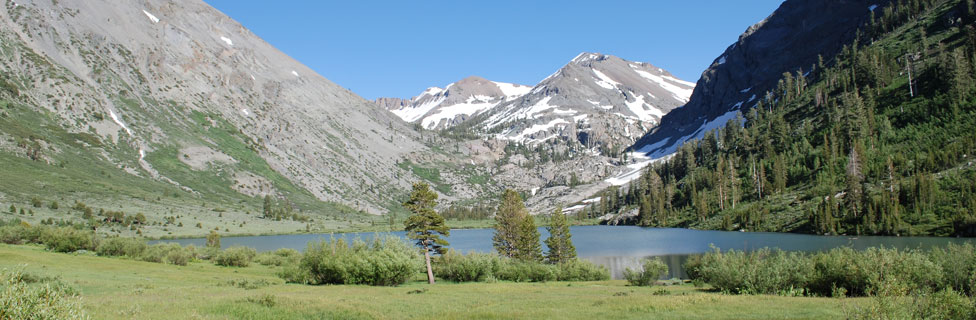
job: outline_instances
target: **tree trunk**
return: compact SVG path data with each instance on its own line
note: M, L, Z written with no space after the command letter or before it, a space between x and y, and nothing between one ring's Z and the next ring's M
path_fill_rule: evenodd
M425 256L427 271L427 273L429 284L433 284L435 283L434 276L432 271L430 253L429 255L429 250L425 250Z

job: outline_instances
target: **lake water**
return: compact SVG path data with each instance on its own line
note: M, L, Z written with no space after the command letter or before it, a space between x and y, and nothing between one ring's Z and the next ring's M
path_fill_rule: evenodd
M686 278L682 265L690 256L704 253L714 246L723 250L754 250L767 247L791 251L816 251L845 246L860 249L881 246L903 248L928 248L955 243L975 242L973 238L851 236L825 236L781 233L763 233L695 230L666 228L644 228L633 226L575 226L571 228L572 239L579 257L607 266L615 279L620 279L624 268L635 267L640 259L646 257L660 257L670 268L669 278ZM357 239L367 240L377 235L392 233L369 233L308 234L263 236L223 237L221 241L222 247L247 246L263 252L280 248L290 248L302 251L309 242L332 238ZM491 252L494 229L452 229L449 237L450 247L461 252ZM194 239L162 240L156 242L174 242L186 245L205 246L206 239ZM544 228L540 228L543 240L549 235ZM392 232L397 236L404 237L404 232Z

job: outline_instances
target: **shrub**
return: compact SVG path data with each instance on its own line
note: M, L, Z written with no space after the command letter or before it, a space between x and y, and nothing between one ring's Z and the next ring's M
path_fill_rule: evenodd
M610 280L610 271L604 266L595 264L586 260L572 259L556 265L558 270L557 279L559 281L595 281Z
M495 276L499 279L517 282L540 282L553 281L557 280L558 269L553 265L544 264L539 262L522 261L510 259L502 265Z
M140 239L116 237L102 240L96 249L97 254L103 256L117 256L140 257L142 256L148 246L144 241Z
M189 250L183 249L181 250L175 250L169 251L166 255L166 262L172 264L182 266L186 266L192 258L192 255Z
M403 284L412 276L421 270L423 263L417 250L401 239L393 236L373 239L370 243L357 240L351 246L341 239L310 243L303 256L299 265L299 270L285 274L292 276L285 279L291 282L295 280L303 280L310 284L361 284L389 286Z
M163 263L167 263L184 266L188 264L189 260L192 258L191 251L175 243L159 243L147 247L142 255L141 260L150 262Z
M283 279L288 283L309 284L310 282L310 275L307 269L305 269L297 265L289 265L284 268L275 274L280 278Z
M18 225L0 226L0 242L8 244L22 244L26 243L25 238L26 228Z
M502 260L498 255L473 252L463 255L453 250L449 250L448 252L435 258L432 263L433 271L436 276L446 280L457 282L475 282L482 281L486 278L495 274L502 264Z
M930 256L916 250L903 250L879 248L872 248L862 251L857 251L851 248L838 248L815 254L794 253L767 249L750 252L733 251L723 252L716 250L707 253L697 262L691 263L690 274L694 274L694 279L706 282L719 290L732 293L837 296L858 296L879 294L904 295L913 292L931 292L948 283L939 265L929 260ZM961 270L956 278L966 279ZM949 267L962 269L968 266ZM940 261L944 258L932 258Z
M40 208L43 206L43 202L38 198L36 197L32 197L30 201L31 206L32 206L35 208Z
M933 293L914 293L906 297L900 297L884 295L874 297L870 303L864 304L845 310L846 318L854 320L893 319L942 319L965 320L976 320L976 302L970 298L949 288Z
M764 248L754 252L733 251L723 252L715 250L704 255L697 261L692 261L693 273L696 273L696 279L701 279L723 292L753 294L774 294L801 295L807 292L806 287L813 273L813 268L810 261L804 254Z
M78 300L76 291L59 280L45 277L41 277L19 271L12 271L2 270L0 274L0 319L88 319L83 310Z
M72 252L80 250L95 250L94 233L69 227L62 227L60 228L45 228L41 235L41 242L49 249L56 252Z
M944 248L933 248L929 253L929 259L934 263L939 266L942 271L944 278L939 288L951 288L959 292L971 295L976 295L975 283L972 281L976 275L976 248L972 243L968 243L961 245L950 244Z
M212 260L217 265L223 266L246 267L250 264L251 261L257 254L255 249L247 247L236 246L228 248L218 253Z
M931 290L937 287L943 280L941 268L919 251L878 248L870 248L861 252L848 248L837 248L813 256L815 273L809 287L812 293L819 295L831 295L836 288L844 288L848 295L859 296L875 294L884 286L905 294L917 290Z
M255 257L254 261L262 265L269 266L276 266L297 264L301 258L301 254L297 250L285 248L282 248L275 251L262 252Z
M536 262L521 261L501 257L493 253L470 253L463 255L450 249L446 254L436 257L433 263L435 276L454 282L474 282L504 280L520 282L565 281L589 281L608 280L610 276L609 272L605 267L583 260L573 259L563 263L553 265Z
M641 261L640 267L636 270L631 270L630 268L626 268L623 273L624 277L631 285L638 286L651 286L659 279L668 272L668 267L665 263L658 259L646 258Z

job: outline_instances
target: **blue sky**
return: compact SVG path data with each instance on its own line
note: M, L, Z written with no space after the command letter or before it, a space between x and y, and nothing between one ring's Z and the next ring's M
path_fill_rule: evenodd
M471 75L478 75L490 80L533 85L560 68L579 53L585 51L616 55L628 60L648 62L670 71L681 79L695 82L707 66L749 26L765 18L779 6L782 0L757 0L735 1L716 0L554 1L461 0L445 1L268 1L204 0L209 4L233 18L274 46L336 83L368 99L380 97L411 97L431 86L443 86Z

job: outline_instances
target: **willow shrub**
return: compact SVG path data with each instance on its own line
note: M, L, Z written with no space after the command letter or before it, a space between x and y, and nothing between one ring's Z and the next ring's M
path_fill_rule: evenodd
M465 255L450 249L447 253L436 257L432 262L432 268L435 276L447 280L457 282L479 282L495 276L503 263L502 259L497 254L481 253L469 253Z
M72 252L80 250L95 250L95 237L93 232L69 227L62 227L58 228L45 228L41 235L40 241L50 250L57 252Z
M231 247L221 251L212 258L214 264L222 266L247 267L257 254L256 250L250 247L237 246Z
M642 259L640 267L633 270L629 268L626 268L623 273L624 278L632 285L637 286L651 286L664 275L668 272L669 268L665 263L658 259L646 258L647 259Z
M0 319L90 319L85 314L77 296L77 292L60 280L38 276L20 271L1 270L0 275Z
M701 257L692 273L722 292L753 294L774 294L788 292L792 294L795 290L804 288L808 284L813 273L811 261L801 253L794 253L777 250L763 249L753 252L747 252L731 250L724 252L715 249Z
M259 253L254 259L256 263L267 266L277 266L297 264L301 258L301 253L296 250L288 248L281 248L274 251L268 251Z
M435 276L447 280L457 282L477 282L493 280L504 280L518 282L573 281L587 281L608 280L610 276L609 271L603 266L594 264L588 261L576 259L558 264L546 264L539 262L520 261L514 259L501 257L493 253L470 253L463 255L455 251L451 250L443 255L436 257L432 263Z
M166 263L183 266L187 265L194 256L194 249L191 247L183 247L176 243L159 243L147 247L140 258L143 261L159 263Z
M278 275L290 282L299 282L311 284L362 284L378 286L393 286L403 284L423 268L423 262L416 248L394 236L377 237L368 242L357 240L350 244L342 239L325 240L309 244L297 268L284 270Z
M695 279L703 280L719 290L732 293L834 296L843 295L860 296L880 294L882 289L901 296L912 292L931 292L947 287L942 267L922 251L875 248L859 251L845 247L812 254L763 249L752 252L712 250L690 265L694 268L689 274Z
M971 243L967 243L962 245L950 244L943 248L933 248L929 253L929 259L940 267L944 277L940 287L947 288L951 288L956 291L968 294L972 296L976 295L976 247Z
M134 238L112 237L100 241L96 249L97 254L101 256L123 256L136 258L142 256L148 246L144 240Z

